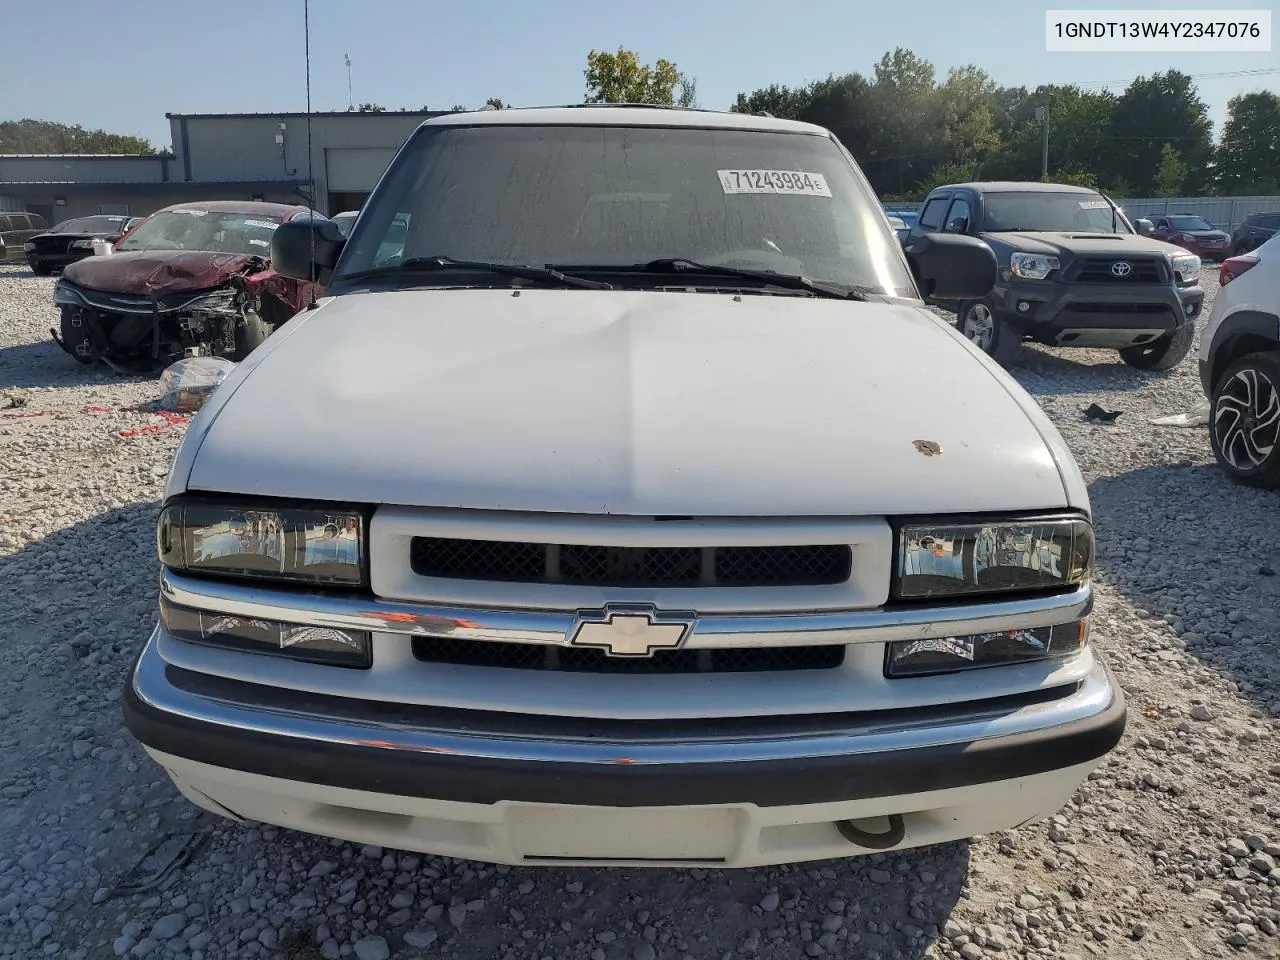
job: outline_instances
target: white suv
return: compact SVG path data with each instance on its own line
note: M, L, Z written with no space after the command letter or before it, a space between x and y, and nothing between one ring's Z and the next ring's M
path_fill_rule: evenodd
M931 844L1014 827L1053 814L1122 736L1126 703L1089 638L1093 537L1085 484L1059 434L1016 382L922 304L921 295L982 297L994 282L995 260L981 240L927 235L902 251L854 161L826 129L767 117L647 108L581 107L455 114L424 122L386 171L348 240L324 219L283 225L272 240L275 268L297 278L319 271L327 296L285 325L236 369L194 420L173 464L159 526L160 620L127 681L127 726L195 804L218 813L361 842L511 864L747 865L806 860ZM941 370L944 386L921 389L921 373Z
M1219 271L1220 289L1200 342L1199 366L1202 385L1210 403L1210 439L1216 459L1227 474L1242 483L1273 489L1280 488L1280 234L1249 253L1224 260Z

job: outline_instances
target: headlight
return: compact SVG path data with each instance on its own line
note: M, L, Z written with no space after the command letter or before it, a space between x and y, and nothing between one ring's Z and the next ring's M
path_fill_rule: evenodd
M174 502L162 510L157 527L157 546L161 562L167 567L205 574L356 587L368 584L364 514L349 508L300 508L264 505L244 506L201 502Z
M899 527L897 568L893 596L900 600L945 599L1059 590L1086 582L1091 574L1093 554L1093 532L1089 522L1081 518L1050 518L982 523L909 523Z
M1171 258L1173 268L1183 281L1196 277L1201 267L1201 260L1198 256L1191 254L1175 255Z
M975 635L903 641L888 644L885 663L885 676L896 678L955 672L978 668L1064 658L1082 650L1088 640L1089 620L1082 619L1062 625Z
M371 665L370 633L287 623L189 609L173 605L162 599L160 605L160 619L167 633L181 640L241 651L282 656L292 659L331 665L366 668Z
M29 242L25 242L23 248L24 252L33 252L36 248L36 244Z
M84 301L75 288L70 286L66 281L60 278L55 285L53 296L55 306L84 306Z
M81 250L92 250L93 246L93 239L81 239L72 242L70 245L70 249Z
M1060 263L1057 257L1028 253L1012 253L1010 260L1010 270L1012 274L1021 278L1038 280L1046 278L1053 271L1059 269Z

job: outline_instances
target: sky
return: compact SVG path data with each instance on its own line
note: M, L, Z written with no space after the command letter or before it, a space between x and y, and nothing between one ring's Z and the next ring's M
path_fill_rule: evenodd
M1077 3L1061 0L1031 5L999 0L912 0L900 3L877 0L687 0L679 4L614 4L576 0L489 0L477 3L430 0L310 0L312 107L317 110L346 110L349 92L343 54L350 54L353 101L378 103L390 108L447 109L456 103L478 108L491 95L514 107L581 102L585 93L583 71L589 50L634 49L645 63L665 56L696 81L701 106L726 110L738 94L776 83L796 86L831 74L870 73L877 59L899 45L931 61L942 79L948 67L977 64L1002 85L1114 81L1117 93L1132 77L1173 68L1195 75L1274 68L1272 75L1199 79L1198 87L1218 130L1232 95L1260 89L1280 90L1280 40L1269 53L1050 53L1045 50L1045 8L1215 9L1227 0L1172 0ZM0 85L0 119L34 118L146 137L161 148L171 141L165 113L300 112L306 104L303 0L59 0L45 4L8 1L3 14L6 82ZM1272 8L1275 1L1231 0L1231 8Z

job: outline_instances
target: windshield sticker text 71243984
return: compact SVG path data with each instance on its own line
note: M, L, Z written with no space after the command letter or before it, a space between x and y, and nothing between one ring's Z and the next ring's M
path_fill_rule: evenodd
M724 194L786 194L831 197L832 193L823 175L815 173L779 170L717 170Z

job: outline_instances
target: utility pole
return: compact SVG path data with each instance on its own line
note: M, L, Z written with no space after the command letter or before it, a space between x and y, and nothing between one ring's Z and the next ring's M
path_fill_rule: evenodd
M1042 182L1047 180L1048 166L1049 120L1049 108L1047 103L1042 107L1037 107L1035 113L1036 120L1042 124L1042 138L1041 178Z
M354 111L354 104L352 94L351 65L351 60L348 53L344 53L344 62L347 70L348 78L348 87L349 99L348 112Z

